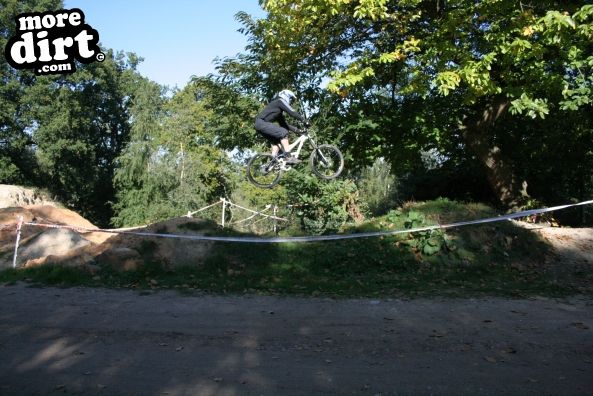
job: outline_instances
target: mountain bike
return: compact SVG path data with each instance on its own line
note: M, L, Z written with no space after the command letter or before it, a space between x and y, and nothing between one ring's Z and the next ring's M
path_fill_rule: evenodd
M255 155L248 161L247 168L247 177L255 186L266 188L270 188L279 183L283 173L292 169L295 165L286 163L286 158L290 155L298 159L305 142L309 141L312 151L309 158L309 163L314 174L323 179L333 179L339 176L344 167L344 161L343 156L339 149L334 145L324 144L317 145L307 128L301 134L301 136L290 145L290 153L282 153L277 156L267 153L260 153ZM298 146L297 150L293 152L293 148Z

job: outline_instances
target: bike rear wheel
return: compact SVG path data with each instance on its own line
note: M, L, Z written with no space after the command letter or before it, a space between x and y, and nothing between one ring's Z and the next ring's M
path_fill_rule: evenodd
M310 159L310 164L313 171L316 175L323 179L333 179L339 176L344 167L344 162L343 155L337 147L332 145L323 144L316 147L311 154Z
M247 167L247 177L255 186L266 188L270 188L276 185L280 180L282 171L280 162L275 157L270 154L257 154L249 160Z

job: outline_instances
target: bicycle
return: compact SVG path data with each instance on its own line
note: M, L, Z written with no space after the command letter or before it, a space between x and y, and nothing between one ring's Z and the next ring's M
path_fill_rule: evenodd
M286 163L285 159L287 155L291 155L295 158L298 159L305 142L309 140L312 150L309 160L312 170L318 177L328 180L338 177L341 173L344 167L344 161L342 153L336 146L327 144L317 145L310 134L308 129L305 129L301 136L289 146L290 153L282 153L275 157L271 154L267 153L258 153L250 159L247 165L247 177L253 184L259 187L268 188L274 187L280 181L283 172L291 170L294 165ZM292 149L298 146L296 152L292 153Z

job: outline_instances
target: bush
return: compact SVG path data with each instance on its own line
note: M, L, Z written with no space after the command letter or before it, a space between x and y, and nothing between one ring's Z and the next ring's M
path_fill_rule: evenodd
M355 183L348 179L344 180L340 179L325 181L313 176L295 172L287 174L283 183L287 191L288 199L295 209L303 230L311 234L319 234L336 232L349 221L359 222L364 219L362 212L358 189Z
M398 181L391 172L391 165L381 157L375 160L372 166L363 169L357 182L362 200L367 204L370 214L377 216L385 214L399 203L398 190Z

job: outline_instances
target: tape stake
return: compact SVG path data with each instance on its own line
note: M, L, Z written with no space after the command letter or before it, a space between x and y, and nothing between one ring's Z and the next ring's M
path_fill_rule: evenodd
M222 206L221 224L223 229L225 226L225 218L227 202L225 198L221 198Z
M16 233L16 239L14 252L13 259L13 269L16 268L16 264L18 252L19 242L20 244L21 230L24 221L23 216L19 216L18 218L19 220L17 224Z

